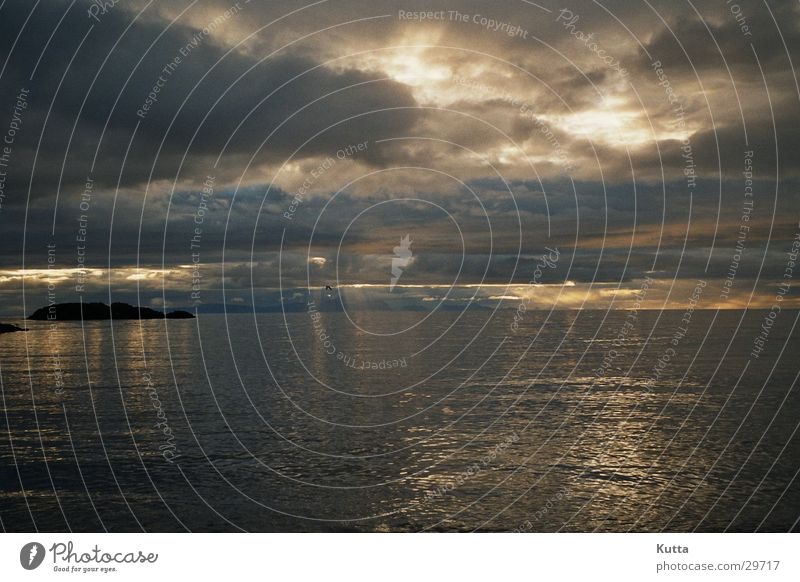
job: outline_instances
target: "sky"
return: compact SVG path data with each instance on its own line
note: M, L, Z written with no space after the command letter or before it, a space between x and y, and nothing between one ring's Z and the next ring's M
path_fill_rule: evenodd
M798 201L800 90L794 64L800 62L800 3L793 1L656 0L447 2L365 1L154 1L4 0L0 10L0 315L22 316L51 301L121 301L168 308L229 305L256 309L302 308L309 294L331 284L350 303L378 309L478 306L536 309L725 308L799 307L797 253L800 243L800 205Z

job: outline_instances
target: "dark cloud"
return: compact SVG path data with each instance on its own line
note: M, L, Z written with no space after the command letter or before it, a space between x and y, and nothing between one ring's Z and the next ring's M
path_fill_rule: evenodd
M297 2L239 3L217 0L119 3L95 21L87 16L88 3L6 1L0 9L0 137L13 122L16 133L3 185L0 217L3 233L1 293L14 298L20 291L16 268L45 265L47 244L57 245L59 268L75 267L81 217L87 222L86 264L120 270L111 280L120 293L157 289L157 279L126 279L138 264L155 272L164 267L173 299L180 300L200 203L208 204L202 227L202 262L208 269L208 290L257 288L263 301L278 302L271 289L339 278L343 282L385 285L394 247L408 233L415 239L415 256L403 274L408 284L527 282L545 245L561 248L564 261L542 275L542 283L635 287L648 274L663 280L726 277L742 222L744 151L753 151L754 206L745 255L737 272L741 290L755 287L754 279L779 276L786 259L781 253L797 230L800 97L792 65L800 59L800 15L796 4L741 1L739 20L727 4L708 0L689 6L664 0L635 6L622 0L571 3L572 25L526 2L325 2L303 11ZM417 22L398 18L398 10L458 10L468 21ZM488 29L475 15L528 32L516 36ZM597 56L600 49L620 62L629 75L622 75ZM206 176L214 176L214 195L204 201L201 189ZM94 180L90 205L80 207L87 176ZM336 151L359 142L369 146L339 159ZM683 109L680 127L666 85ZM656 75L651 61L660 60L668 83Z
M83 184L90 172L100 186L147 184L149 180L205 177L221 154L220 171L232 178L244 169L244 160L255 155L257 165L281 161L298 149L298 158L332 154L345 145L400 133L413 124L415 102L408 89L377 71L333 70L310 58L287 51L261 60L216 44L211 36L184 24L137 19L127 12L111 9L80 44L92 21L81 7L68 12L45 53L40 52L63 14L53 5L35 12L8 62L0 103L11 104L20 87L31 86L35 111L26 116L24 140L18 143L16 157L19 168L29 168L35 155L37 160L33 193L44 196L59 186L71 187ZM13 39L31 5L26 2L11 2L4 5L0 34L5 39ZM243 11L220 26L248 16ZM91 160L101 160L91 172ZM33 80L27 80L39 62ZM159 91L148 103L152 90Z

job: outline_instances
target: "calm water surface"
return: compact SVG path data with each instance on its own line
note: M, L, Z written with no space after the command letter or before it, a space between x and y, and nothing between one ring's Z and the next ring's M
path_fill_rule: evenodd
M782 312L759 359L749 356L765 312L697 311L683 334L680 312L555 312L526 312L517 330L511 330L512 310L457 313L384 312L307 314L207 315L187 321L61 323L52 331L45 322L27 322L29 333L0 335L3 413L0 417L0 519L5 530L214 531L326 531L515 530L538 531L785 531L796 528L800 513L798 356L797 312Z

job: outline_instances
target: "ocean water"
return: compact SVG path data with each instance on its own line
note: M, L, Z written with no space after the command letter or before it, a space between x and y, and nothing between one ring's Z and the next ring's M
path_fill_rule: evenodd
M687 323L682 312L571 311L522 313L512 329L514 310L469 310L464 313L383 312L202 315L196 320L65 323L25 322L30 332L0 336L0 372L3 410L0 416L0 524L5 531L787 531L798 528L800 512L800 460L797 311L779 313L756 358L752 351L767 314L762 311L696 311Z

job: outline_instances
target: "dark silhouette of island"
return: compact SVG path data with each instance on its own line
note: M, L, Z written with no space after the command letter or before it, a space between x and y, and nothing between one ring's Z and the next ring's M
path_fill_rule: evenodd
M103 303L64 303L41 308L37 310L26 319L42 321L44 320L59 321L124 320L157 319L191 319L195 317L192 313L180 310L167 313L145 307L140 307L122 303L113 303L109 306Z
M22 328L15 325L10 324L6 324L0 323L0 334L18 332L24 332L29 330Z

